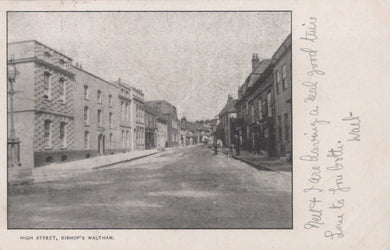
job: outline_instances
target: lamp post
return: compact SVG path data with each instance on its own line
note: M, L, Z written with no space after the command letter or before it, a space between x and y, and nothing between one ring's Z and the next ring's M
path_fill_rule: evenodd
M20 142L18 138L16 136L14 125L14 116L13 97L16 92L14 90L13 85L15 81L17 73L16 67L14 62L12 58L7 65L8 83L9 83L8 88L8 94L10 98L10 134L8 138L8 157L8 167L11 167L20 166L19 160L20 158Z

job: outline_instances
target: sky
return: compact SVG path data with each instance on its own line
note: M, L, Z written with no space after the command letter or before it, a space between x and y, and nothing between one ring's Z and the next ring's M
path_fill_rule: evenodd
M143 90L146 100L156 100L163 99L176 106L179 118L186 116L187 120L213 119L226 104L228 93L237 98L238 87L243 84L251 69L252 54L257 53L260 58L270 58L290 32L290 13L282 12L10 12L8 16L8 42L28 40L36 40L72 58L74 63L82 64L83 69L108 81L115 81L119 78L124 82Z

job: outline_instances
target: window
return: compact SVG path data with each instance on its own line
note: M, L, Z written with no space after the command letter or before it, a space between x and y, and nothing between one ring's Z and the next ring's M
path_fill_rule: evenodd
M46 148L50 148L51 146L51 121L49 120L45 120L44 125L44 138L45 146Z
M254 112L254 108L253 104L250 105L251 111L251 119L253 123L255 119Z
M66 124L65 122L61 122L60 125L60 138L62 147L66 147Z
M89 148L89 133L90 132L86 131L84 133L84 146L85 148Z
M44 93L43 97L50 100L51 98L51 76L49 72L45 72L44 75Z
M124 146L122 147L127 147L127 141L128 135L127 131L124 131L124 144L123 142Z
M101 127L102 126L101 121L101 111L99 108L97 111L97 123L98 127Z
M262 120L263 118L263 116L262 111L263 113L262 106L262 101L260 98L258 102L259 104L259 119Z
M130 143L129 142L130 138L129 135L129 131L126 131L126 146L129 147Z
M129 106L127 112L128 119L130 122L131 118L130 111L131 108L129 103Z
M289 127L288 114L286 114L288 113L284 114L285 132L285 139L288 143L289 139Z
M102 102L102 95L100 90L98 90L97 93L97 100L98 104L101 104Z
M264 138L268 138L269 136L269 130L270 129L266 128L264 130Z
M66 83L64 78L60 78L59 81L59 88L61 101L64 103L66 102Z
M282 122L280 114L278 117L278 125L277 123L278 129L278 138L279 142L282 142Z
M268 117L272 117L272 99L271 92L268 92L267 95L267 107Z
M283 86L283 90L286 90L287 88L287 67L288 66L284 65L282 67L282 78Z
M276 90L277 96L280 92L280 71L276 71L276 77L275 75L276 81Z
M128 103L126 103L125 106L125 117L127 121L129 118L128 107Z
M112 101L112 96L110 93L109 98L109 105L111 108L113 104Z
M89 110L88 106L84 106L84 124L87 125L89 124Z
M124 117L124 103L122 100L121 105L121 111L120 109L121 115L122 120Z
M138 123L139 119L139 107L140 106L136 105L136 120Z
M126 147L124 146L125 140L124 138L125 134L124 136L125 133L123 129L121 132L121 137L122 147Z
M88 94L88 87L86 84L84 87L84 91L83 96L84 94L84 99L87 100L89 99Z
M113 140L113 135L111 132L109 135L109 142L110 148L113 148L114 147Z
M113 128L112 120L113 114L111 111L109 114L109 128L113 129L111 128Z

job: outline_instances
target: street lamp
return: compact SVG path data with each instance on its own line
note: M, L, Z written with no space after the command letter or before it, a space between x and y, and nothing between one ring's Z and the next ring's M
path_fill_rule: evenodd
M10 98L10 134L8 138L8 167L10 167L21 166L19 162L20 158L20 142L18 138L16 137L14 125L14 118L13 97L15 93L15 92L13 88L13 85L15 81L17 73L16 67L14 62L12 58L7 65L8 83L9 83L8 90L8 94Z

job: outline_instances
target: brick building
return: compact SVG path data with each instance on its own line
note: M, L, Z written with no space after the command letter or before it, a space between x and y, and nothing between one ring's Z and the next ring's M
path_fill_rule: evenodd
M135 116L133 122L134 134L133 136L134 140L135 150L144 150L145 148L145 116L144 99L144 95L142 91L142 90L133 87L131 88L132 98L132 105L131 109L133 113Z
M259 121L263 119L264 112L268 112L268 110L263 111L262 107L264 107L266 101L260 97L260 86L262 86L261 92L264 92L264 84L259 83L260 78L264 79L264 73L269 67L271 63L271 59L266 59L260 60L257 54L253 54L252 61L252 71L238 91L238 99L236 104L237 118L239 119L240 129L239 128L241 146L246 149L253 151L258 149L256 141L259 140L259 135L264 132L267 132L267 128L261 128Z
M284 156L291 153L291 35L289 35L275 53L271 59L260 60L256 54L253 55L252 62L252 72L238 91L239 98L236 105L241 141L243 148L255 153L266 152L271 156Z
M73 71L72 63L72 59L36 41L23 41L25 42L8 43L8 63L11 58L19 73L16 78L14 85L14 89L19 92L14 96L14 119L16 135L21 139L20 150L20 162L22 167L31 168L38 162L50 163L56 160L60 161L64 159L63 154L74 148L74 106L73 102L74 94L75 75ZM45 155L49 151L54 153L51 155Z
M125 152L130 150L129 139L123 140L123 126L129 130L131 129L129 125L130 121L128 116L124 115L122 111L122 94L118 85L107 81L84 70L78 65L74 66L75 78L75 93L74 97L75 117L75 129L74 134L76 139L74 146L75 154L79 154L79 158L85 158L100 155L121 152Z
M143 103L143 92L120 81L112 83L105 80L82 69L81 65L72 65L72 59L36 41L25 41L9 44L8 48L9 62L14 63L18 73L13 88L19 92L14 97L14 116L16 136L21 139L20 148L20 160L23 167L29 168L42 166L55 162L69 161L87 158L105 154L111 154L145 148L145 119Z
M120 148L125 152L129 151L134 150L134 142L132 130L134 127L133 121L135 120L134 113L131 108L132 102L132 87L125 83L121 82L120 77L117 82L112 83L118 87L118 93L116 94L117 106L117 114L116 112L117 125L119 122L119 128L117 128L117 138L119 138L116 145Z
M292 79L292 75L291 60L292 54L291 50L292 48L291 33L284 41L275 53L272 59L274 63L273 71L274 77L275 106L276 130L276 148L280 156L291 156L292 150Z

